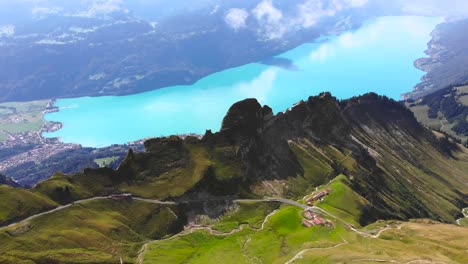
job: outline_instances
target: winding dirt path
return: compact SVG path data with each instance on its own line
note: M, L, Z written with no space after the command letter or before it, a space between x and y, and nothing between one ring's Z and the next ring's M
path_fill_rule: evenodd
M0 133L2 133L6 135L11 139L9 140L15 140L16 138L11 134L3 130L0 130Z
M320 250L335 249L333 248L341 247L341 246L349 244L349 242L344 239L340 237L343 241L342 243L337 244L333 246L327 247L321 247L305 249L296 254L293 258L286 262L285 264L291 264L295 262L298 259L302 258L305 253L309 251Z
M72 205L85 203L91 201L109 199L116 199L111 196L100 196L98 197L94 197L75 201L69 204L56 207L56 208L30 216L27 218L18 221L5 226L0 226L0 230L3 228L7 227L11 227L18 224L23 222L27 222L39 217L53 213L70 207ZM163 205L174 205L178 203L165 201L146 199L134 197L131 199L151 203Z
M265 198L263 199L234 199L233 202L277 202L291 205L300 208L304 210L308 210L326 215L344 224L350 230L364 237L379 238L384 231L394 229L401 229L404 224L402 224L397 227L386 227L380 230L375 236L368 233L358 230L352 225L340 218L319 207L313 206L308 206L292 200L280 198ZM168 238L160 240L149 241L144 244L138 254L137 261L138 264L142 264L144 260L144 256L150 243L158 241L170 240L182 236L189 234L196 230L204 230L208 232L212 235L221 236L228 236L241 231L247 227L253 230L258 231L263 230L269 218L275 214L278 210L275 210L266 216L260 228L256 228L246 224L240 225L239 227L228 232L221 232L208 227L203 226L190 228ZM60 206L51 210L33 215L27 218L11 224L6 227L11 227L23 222L27 222L39 217L65 209L75 204L80 204L96 200L111 199L115 199L115 197L109 196L103 196L99 197L95 197L79 200L69 204ZM230 200L227 198L222 198L176 202L170 201L164 201L135 197L131 197L134 200L162 205L175 205L183 203L191 203L221 200ZM311 250L330 249L342 246L349 243L342 237L343 243L338 244L327 248L313 248L305 249L296 254L293 258L285 264L290 264L302 257L303 254ZM0 228L1 231L5 226Z
M36 214L24 219L14 223L7 225L6 227L11 227L22 222L27 222L39 217L56 212L67 208L73 205L74 204L79 204L84 203L89 201L105 199L109 199L109 197L92 197L94 198L85 199L76 201L72 203L65 205L59 206L51 210L43 212ZM4 225L4 227L0 227L0 229L5 227Z
M349 242L343 238L339 237L343 240L343 242L333 246L324 248L322 247L305 249L296 254L293 258L285 263L286 264L291 264L298 259L302 258L305 253L309 251L318 250L323 250L332 249L343 246L349 244ZM353 227L349 224L340 219L333 216L336 220L342 221L353 231L362 236L366 237L375 238L379 238L381 234L385 231L390 230L399 230L403 227L404 223L396 227L387 227L380 230L376 235L372 235L358 230ZM391 262L400 263L400 262L392 260L365 259L368 261L385 262ZM364 261L364 259L362 260L354 260L350 262L363 261ZM327 212L327 214L331 216L332 215Z
M468 206L467 208L463 208L462 211L463 216L464 214L464 218L462 218L456 220L456 223L461 226L460 221L463 219L464 219L468 218Z
M277 213L279 210L275 210L268 214L262 223L260 228L253 227L248 224L243 224L239 226L239 227L228 232L221 232L214 230L210 227L192 227L166 239L155 240L149 241L144 244L139 252L137 259L137 264L142 264L144 260L144 256L147 250L149 244L162 241L172 240L178 237L188 235L197 230L204 230L212 235L219 236L228 236L241 231L247 227L255 231L259 231L264 229L266 224L270 217ZM244 248L248 242L249 243L251 239L249 237L243 245Z
M370 234L366 232L361 231L357 229L352 225L344 220L338 217L319 207L311 207L311 209L317 211L330 217L342 223L352 231L362 236L372 238L379 238L382 233L387 230L395 229L400 230L405 224L403 223L396 227L392 227L388 226L382 229L375 235Z
M153 199L142 198L136 197L132 197L132 200L140 201L162 205L175 205L189 203L193 203L213 201L231 200L235 202L276 202L283 203L295 206L304 209L308 209L309 207L303 204L288 199L278 198L251 199L231 199L228 197L215 198L211 198L199 200L195 200L175 202L171 201L164 201ZM111 196L100 196L75 201L66 205L62 205L48 211L43 212L30 216L29 217L10 224L6 226L6 227L11 227L22 222L32 220L38 217L53 213L67 208L75 204L81 204L87 202L96 200L109 199L115 199ZM0 226L0 229L5 227L5 226Z

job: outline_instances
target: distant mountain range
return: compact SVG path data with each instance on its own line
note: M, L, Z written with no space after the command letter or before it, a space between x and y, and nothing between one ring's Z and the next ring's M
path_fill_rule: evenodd
M262 60L312 40L318 36L355 28L366 18L360 4L350 3L346 1L321 7L323 12L311 18L306 11L311 7L304 0L304 5L288 5L286 1L229 1L218 5L213 1L203 1L183 13L176 12L178 4L173 4L174 11L163 15L164 4L152 6L153 10L160 10L152 16L146 15L141 7L134 12L125 5L107 1L98 5L91 5L86 9L69 8L50 4L46 7L35 7L28 18L11 24L0 25L0 101L27 101L39 99L69 97L131 94L173 85L190 84L203 77L220 70Z
M20 187L20 185L18 184L12 179L1 174L0 175L0 184L3 185L7 185L13 187Z
M432 39L428 44L428 49L426 53L429 57L420 59L415 62L415 66L428 73L423 77L422 82L417 85L413 91L407 94L407 98L418 99L434 92L448 87L452 85L460 85L468 82L468 33L468 19L456 19L440 24L432 33Z
M21 101L68 97L132 94L174 85L190 84L214 72L252 62L267 61L273 56L323 35L336 33L357 27L363 20L380 15L425 14L414 10L410 4L397 1L385 3L371 0L357 1L338 0L334 1L322 0L318 1L302 0L293 5L287 0L226 1L204 0L187 7L184 1L123 1L107 0L74 2L68 1L45 0L32 5L28 1L0 2L0 101ZM464 83L465 53L465 35L467 20L442 24L436 29L428 51L430 57L419 60L415 65L429 73L409 96L414 98L448 86L453 83ZM431 13L441 15L459 14L439 8L431 1L426 4Z

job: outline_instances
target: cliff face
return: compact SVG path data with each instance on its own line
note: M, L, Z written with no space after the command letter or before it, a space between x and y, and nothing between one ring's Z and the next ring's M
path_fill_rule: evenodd
M307 102L301 101L285 112L274 116L271 109L267 106L261 107L255 99L248 99L233 105L228 112L225 118L220 132L216 134L217 142L225 142L239 146L242 158L249 166L247 173L250 179L265 178L283 178L287 176L294 175L302 170L295 156L291 150L288 141L300 138L308 138L325 144L334 141L341 143L350 141L349 128L337 101L328 94L324 94L318 97L309 98Z
M367 199L372 205L363 216L363 221L368 221L380 217L402 218L415 217L429 217L451 221L458 213L458 208L466 204L468 176L462 172L467 164L466 148L459 149L454 143L444 147L452 148L453 154L448 155L437 138L418 123L411 112L397 102L373 93L339 102L327 92L297 104L286 112L273 116L269 107L261 107L253 98L234 104L225 118L220 132L210 136L212 146L234 145L238 147L238 153L245 165L244 182L251 192L261 194L300 197L318 185L325 183L342 172L350 178L354 190ZM457 156L458 160L450 156Z
M415 120L411 112L407 110L397 102L374 94L370 94L352 99L347 101L339 102L327 92L316 97L311 97L306 101L302 101L283 113L273 116L270 108L266 106L262 108L256 100L248 99L233 105L224 119L221 131L213 136L215 140L210 144L229 144L238 146L240 155L249 168L246 173L248 179L282 179L302 173L303 170L291 148L291 144L301 144L300 142L306 140L316 147L332 146L354 158L372 159L371 155L377 155L369 147L362 143L379 134L381 141L394 140L394 137L404 135L415 140L423 139L437 146L435 137ZM399 144L393 144L391 148L399 148ZM385 142L368 142L372 145ZM397 134L388 134L391 130ZM407 155L402 151L401 155Z

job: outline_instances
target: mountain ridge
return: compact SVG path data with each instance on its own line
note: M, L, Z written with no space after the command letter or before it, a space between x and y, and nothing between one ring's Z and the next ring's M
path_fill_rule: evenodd
M297 208L272 204L261 206L252 201L279 201L283 198L302 208L308 208L304 200L320 190L331 189L330 197L314 202L314 208L335 222L337 232L343 228L353 233L360 228L378 220L428 218L447 223L455 223L456 219L462 217L461 208L467 207L468 179L468 149L454 142L443 140L417 122L413 114L401 103L373 93L340 101L327 92L300 102L286 111L273 115L271 108L260 105L256 99L246 99L235 104L228 110L219 132L207 131L202 139L188 136L184 139L175 136L148 140L144 143L146 151L141 153L130 149L121 165L115 171L109 168L89 169L73 175L57 174L28 190L1 186L0 196L4 201L0 207L0 224L7 227L0 228L0 260L10 263L27 260L37 263L72 263L70 255L79 263L114 263L119 255L128 262L143 258L137 253L146 254L144 248L147 242L173 236L188 228L190 234L199 224L221 221L212 227L234 233L241 223L254 223L260 213L268 220L267 214L276 208L286 219L279 221L294 226L294 230L301 230ZM28 221L16 221L53 208L62 209ZM33 254L23 249L32 243L39 246ZM44 237L50 237L52 231L55 240L42 245ZM87 239L75 234L77 228L86 234ZM130 193L136 198L120 198L122 193ZM16 209L15 204L22 204L21 212ZM155 254L150 248L148 254Z
M309 180L314 184L320 184L342 173L353 179L353 188L379 205L372 208L378 216L384 211L390 212L397 207L402 213L388 215L400 219L411 217L435 217L434 211L428 208L425 195L416 193L413 187L406 186L400 180L388 182L398 174L411 176L416 170L426 177L437 179L435 185L449 184L450 190L442 196L456 208L466 207L466 178L458 172L453 172L465 186L457 187L454 179L444 179L439 171L446 171L456 155L464 155L462 147L453 142L445 146L435 135L418 123L411 112L398 102L372 93L339 102L327 92L297 104L285 112L274 115L268 106L263 107L254 99L247 99L233 105L223 119L221 131L217 133L207 132L202 139L189 137L184 140L177 137L151 139L145 142L146 153L130 152L116 171L107 168L89 169L73 176L57 175L35 186L34 190L40 190L57 202L62 203L95 195L123 192L132 192L140 197L166 199L177 199L188 193L206 193L216 196L218 188L237 197L257 197L261 195L276 195L290 197L298 197L311 188L306 185L299 189L290 181L296 178L307 182L308 165L319 172L310 173ZM425 169L426 164L415 159L414 153L429 160L435 158L444 160L444 166L436 171ZM413 210L413 203L404 210L391 204L405 205L399 198L390 203L384 200L395 200L394 192L414 200L420 207L418 212ZM456 215L450 216L451 210L435 210L444 215L445 221L452 221ZM431 193L442 195L432 186L428 186ZM393 165L382 161L383 157L392 159ZM390 188L384 192L371 192L375 189ZM411 170L404 172L403 165L410 166ZM425 155L423 151L430 151L431 155ZM203 179L208 182L204 184L199 184ZM350 164L342 164L348 159ZM378 140L386 144L377 144ZM280 182L284 187L276 186Z

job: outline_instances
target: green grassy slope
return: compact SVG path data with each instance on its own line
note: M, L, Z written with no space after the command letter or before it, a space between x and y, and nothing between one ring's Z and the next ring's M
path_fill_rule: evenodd
M257 229L261 227L262 223L267 215L280 205L276 203L241 202L234 208L230 210L223 215L212 224L212 229L221 232L229 232L243 225L247 225L251 228Z
M366 227L378 219L394 219L427 218L452 223L460 216L460 208L467 207L468 181L468 149L454 144L446 144L416 122L411 112L396 102L372 94L339 102L326 93L298 105L274 118L269 109L252 100L242 101L226 118L220 133L207 133L203 139L170 137L149 140L145 143L146 153L130 152L116 171L107 168L89 169L75 175L57 174L29 190L11 189L0 197L16 197L19 192L25 197L40 197L38 205L24 201L34 210L44 210L43 202L48 205L67 204L80 199L125 192L152 199L189 201L198 200L196 204L185 203L176 210L139 202L103 200L74 205L12 228L0 229L0 262L30 260L39 263L63 263L70 255L75 263L115 263L121 257L127 262L134 262L142 245L147 241L180 231L181 225L194 224L196 228L169 239L148 244L144 260L149 263L211 263L215 261L226 263L284 263L305 249L324 248L333 252L334 246L347 248L357 263L368 247L373 257L381 257L387 262L393 255L396 261L412 261L420 254L438 261L463 260L460 241L447 242L441 237L445 251L424 240L420 233L402 228L401 241L397 235L386 240L382 237L374 245L371 237L354 232L351 227L363 228L368 232L378 231L382 222ZM279 206L272 203L235 203L232 199L241 198L284 197L304 203L306 198L325 188L332 188L332 193L314 204L333 215L322 214L334 223L334 227L315 227L308 229L301 226L301 209L285 206L269 217L261 230L263 219ZM325 254L313 259L307 250L303 256L317 263L334 262L335 256ZM12 214L20 202L3 208L5 222L20 216ZM402 254L405 240L415 253ZM448 225L440 225L449 232L466 232ZM373 245L386 246L389 250L379 252ZM407 224L424 229L428 223ZM351 244L355 244L357 252L353 254ZM231 200L213 202L214 198Z
M359 174L348 174L353 176L352 187L374 205L379 206L384 213L391 213L394 218L401 218L428 217L442 221L453 222L466 202L466 194L468 194L468 174L465 173L468 165L468 153L467 149L436 138L430 131L425 129L415 121L412 113L401 106L391 101L378 102L361 98L351 103L358 103L354 108L348 108L345 114L361 125L353 127L352 132L353 136L352 140L368 151L370 157L359 162L358 166L368 171L361 170ZM375 166L361 166L366 163L375 162ZM388 109L385 105L395 105Z
M291 207L284 207L268 219L263 230L244 229L229 236L212 235L207 231L195 231L191 233L160 241L151 242L143 258L143 263L283 263L295 259L294 263L339 263L345 261L361 263L379 263L389 261L405 263L411 261L422 260L435 262L439 261L447 263L465 263L468 259L465 250L468 243L464 238L468 233L468 229L451 225L446 225L429 221L409 222L382 222L369 228L366 236L352 231L337 220L334 227L321 227L305 228L300 224L301 218L298 209ZM381 232L378 238L369 237L378 233L385 228L389 228Z
M253 261L267 263L284 263L288 256L297 252L301 244L306 241L310 244L316 243L325 236L330 239L330 243L340 240L339 233L344 231L340 228L336 230L324 227L316 227L309 229L303 228L301 224L300 210L293 207L288 207L280 210L275 214L270 217L263 230L255 231L247 228L230 236L219 236L211 235L204 231L198 231L188 235L183 235L172 239L151 243L147 252L144 258L144 263L250 263Z
M400 223L401 229L395 228L382 232L380 238L364 238L354 234L346 239L347 243L335 248L331 248L322 250L310 250L305 252L300 259L293 263L340 263L344 262L363 263L383 263L387 262L410 263L466 263L468 259L464 250L468 246L467 242L464 238L468 233L468 229L451 225L446 225L438 223L432 223L417 222L413 223Z
M46 210L46 209L56 207L57 205L54 201L40 194L31 192L23 189L15 188L10 187L5 185L0 185L0 195L1 199L0 208L0 226L7 224L15 220L25 218L36 213Z
M130 192L145 197L164 199L171 197L177 197L182 195L195 185L202 179L212 162L209 158L209 154L207 148L203 146L199 146L188 143L184 144L181 140L173 137L174 144L181 144L174 147L168 146L164 149L155 151L155 155L147 155L141 159L143 162L139 161L137 156L135 160L139 164L131 166L131 170L136 171L132 179L121 184L118 188L125 192ZM146 154L136 154L140 156ZM164 157L162 155L170 155ZM172 159L171 155L175 156Z
M360 226L360 220L365 207L367 206L371 206L370 202L365 199L351 189L349 179L344 175L340 175L328 184L317 189L320 191L329 188L332 190L329 194L320 201L317 201L314 205L322 208L339 218L355 226Z
M431 94L425 96L415 102L409 102L405 104L410 110L414 112L415 116L421 123L430 128L445 132L446 133L459 139L465 143L468 139L468 86L463 86L455 87L451 86Z
M100 166L98 167L107 167L111 164L119 159L119 156L113 156L109 157L96 159L93 161Z
M36 185L33 190L44 194L61 204L65 204L75 200L101 195L106 195L114 193L128 192L141 197L159 199L166 199L179 197L199 186L202 179L212 176L211 183L219 182L211 189L215 189L220 185L229 186L225 183L244 177L244 164L236 154L236 148L231 146L210 147L194 138L183 140L177 137L171 137L151 140L146 142L147 153L136 153L130 152L116 172L108 168L88 169L81 173L70 175L57 174L50 178Z
M34 263L118 263L120 257L127 263L135 262L138 251L146 240L160 238L178 231L179 227L175 209L137 201L115 201L110 199L89 202L75 205L65 209L34 219L28 223L23 223L10 228L4 228L0 230L0 263L16 263L20 260L29 260Z
M180 196L186 192L200 181L208 169L214 163L209 158L209 154L207 148L201 144L195 145L175 137L164 139L158 139L156 143L147 142L149 151L145 153L136 153L130 152L118 170L114 171L108 168L88 169L81 173L74 175L66 175L56 174L51 178L36 185L34 190L45 194L60 203L65 204L71 201L99 195L124 192L130 192L138 196L149 198L163 199Z
M37 185L32 191L41 193L61 204L93 196L124 192L130 192L138 196L157 199L176 199L192 194L205 193L216 196L258 197L277 195L297 199L311 193L317 187L342 174L348 177L350 187L372 205L363 207L361 225L385 217L406 219L413 217L428 217L453 223L459 212L459 208L465 206L464 197L468 192L468 176L464 172L468 167L468 150L462 147L451 152L441 148L442 142L418 124L410 112L396 102L371 94L339 103L329 95L325 94L302 103L265 125L261 114L254 111L264 111L257 102L249 101L242 102L247 109L258 108L233 115L228 114L228 121L220 134L206 134L204 139L171 137L148 140L145 144L147 152L141 153L130 152L117 171L106 168L90 169L73 176L58 175ZM248 121L253 124L241 124ZM239 115L245 116L238 120Z
M387 132L393 134L393 144L404 149L403 155L388 145L372 143L382 141L382 133L376 133L371 137L366 136L361 138L366 146L374 146L375 156L379 169L388 176L381 184L382 188L376 194L383 200L387 200L391 210L396 212L403 207L409 208L413 207L413 213L417 215L425 211L432 217L452 222L462 206L464 197L468 192L468 176L465 172L468 167L468 150L461 145L458 151L453 152L454 158L449 157L434 148L430 143L413 139L397 131ZM416 162L413 157L419 157Z

